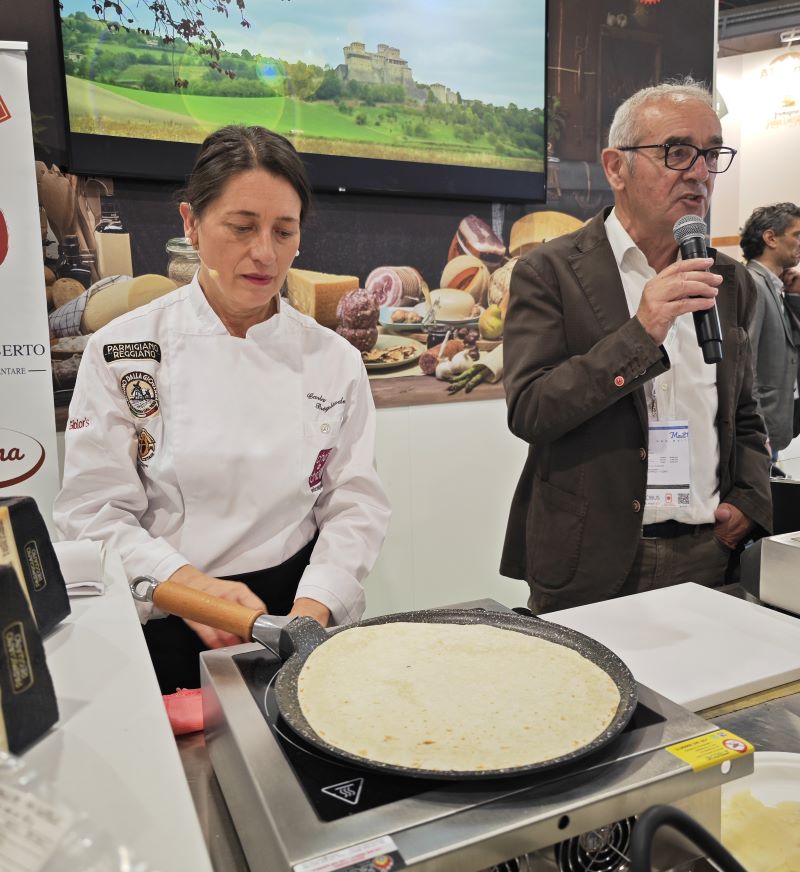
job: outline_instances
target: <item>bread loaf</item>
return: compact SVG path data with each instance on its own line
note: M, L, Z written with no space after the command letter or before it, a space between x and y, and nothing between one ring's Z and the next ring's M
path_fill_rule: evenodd
M92 295L87 302L81 321L81 329L83 333L94 332L121 315L162 296L178 287L175 282L163 276L152 274L146 274L138 277L117 282L102 288Z
M494 272L491 277L488 290L488 304L499 304L509 289L512 272L519 258L513 257Z
M336 310L341 297L347 292L359 287L359 280L357 276L336 275L300 269L292 268L287 273L287 297L289 304L302 313L313 318L322 325L334 329L337 323Z
M82 294L85 289L81 282L74 278L64 277L56 280L52 285L52 298L54 307L59 308Z

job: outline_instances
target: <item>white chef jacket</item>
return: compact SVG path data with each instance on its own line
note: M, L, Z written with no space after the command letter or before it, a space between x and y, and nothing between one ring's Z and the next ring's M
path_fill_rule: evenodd
M335 625L359 619L366 605L362 582L378 557L390 516L389 504L374 467L375 410L360 353L342 338L280 300L278 314L250 328L244 338L232 337L207 302L196 277L191 283L111 322L91 337L82 358L65 433L66 452L63 487L54 504L54 522L64 538L102 540L119 551L128 576L149 575L161 581L187 563L216 578L278 566L320 533L297 591L297 597L310 597L329 607Z

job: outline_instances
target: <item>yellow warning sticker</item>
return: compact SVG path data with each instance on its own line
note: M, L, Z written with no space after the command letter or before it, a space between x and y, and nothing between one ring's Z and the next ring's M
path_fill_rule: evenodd
M725 761L752 754L755 749L751 743L726 730L717 730L702 736L666 747L667 751L691 766L693 770L699 771L721 763Z

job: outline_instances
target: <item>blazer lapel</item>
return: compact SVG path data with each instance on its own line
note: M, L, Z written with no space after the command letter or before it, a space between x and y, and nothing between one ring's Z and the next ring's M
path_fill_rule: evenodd
M738 366L739 346L737 339L737 300L735 284L735 266L731 264L714 264L711 271L723 276L723 282L719 287L719 292L716 300L723 342L723 359L717 365L717 386L719 415L726 414L732 403L732 391L736 380L735 375ZM709 248L709 257L716 257L716 251Z
M576 238L576 251L569 259L578 282L595 316L600 329L598 339L613 332L627 322L631 317L616 261L605 231L604 222L610 208L594 218L586 227L585 232ZM644 388L637 388L631 394L645 437L648 432L648 417Z
M769 270L757 261L751 261L751 269L759 274L761 277L769 297L783 324L787 340L790 344L794 344L790 321L788 312L782 302L772 283Z

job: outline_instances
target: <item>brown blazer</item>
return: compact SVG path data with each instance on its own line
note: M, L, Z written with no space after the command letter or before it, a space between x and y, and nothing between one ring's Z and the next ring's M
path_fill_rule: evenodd
M527 580L543 611L611 598L620 590L634 560L640 538L647 477L648 422L643 384L670 367L666 352L652 341L636 318L630 317L617 265L603 226L606 214L599 214L581 229L536 248L519 260L512 273L510 301L504 331L504 378L510 431L530 444L528 457L513 497L500 569L505 576ZM717 300L723 335L723 361L717 365L718 410L717 422L720 444L719 491L722 499L735 505L758 525L760 535L771 530L772 516L765 428L753 396L750 348L746 330L755 304L755 293L744 266L712 250L713 270L724 277Z

